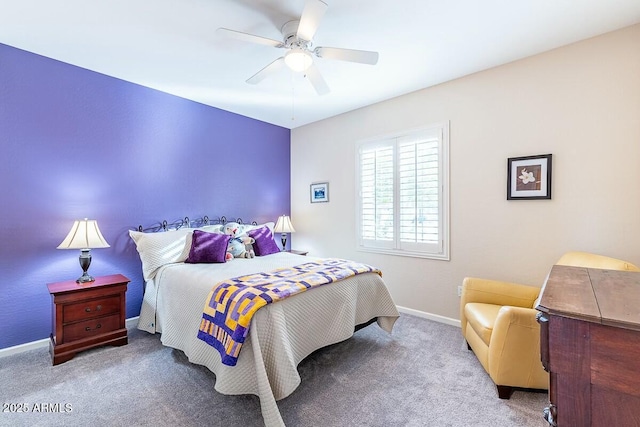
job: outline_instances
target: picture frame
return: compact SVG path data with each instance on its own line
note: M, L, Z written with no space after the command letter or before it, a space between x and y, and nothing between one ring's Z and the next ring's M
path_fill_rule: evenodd
M508 170L507 189L507 200L522 200L551 199L552 181L552 154L545 154L541 155L508 158L507 166Z
M318 203L329 202L329 182L319 182L317 183L312 183L310 186L310 199L311 203Z

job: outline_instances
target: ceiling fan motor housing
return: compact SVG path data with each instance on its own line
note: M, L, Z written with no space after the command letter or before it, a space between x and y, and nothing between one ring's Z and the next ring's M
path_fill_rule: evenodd
M298 47L304 50L310 50L312 42L298 38L297 33L300 21L298 20L293 20L285 23L281 28L281 32L283 36L283 41L286 48Z

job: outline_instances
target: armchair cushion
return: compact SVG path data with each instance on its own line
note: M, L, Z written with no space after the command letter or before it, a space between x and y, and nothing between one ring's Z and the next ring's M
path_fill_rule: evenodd
M502 307L501 305L480 303L469 303L465 305L465 315L468 320L468 324L467 327L471 327L487 346L489 345L497 316L498 318L498 313Z

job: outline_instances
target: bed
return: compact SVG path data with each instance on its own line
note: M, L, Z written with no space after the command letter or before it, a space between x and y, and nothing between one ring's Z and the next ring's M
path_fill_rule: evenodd
M352 336L355 327L374 320L385 331L390 332L398 316L398 312L380 275L373 273L360 274L297 294L259 309L252 319L250 329L235 366L222 365L220 352L196 337L202 318L205 301L213 286L225 279L257 272L268 272L279 268L293 266L320 259L282 252L245 259L235 259L221 263L184 263L194 228L186 228L159 233L130 232L141 258L146 286L138 325L139 329L152 333L160 333L162 344L183 351L192 363L207 366L216 376L215 389L222 394L253 394L259 397L265 426L284 426L276 402L291 394L301 382L296 366L308 355L319 348L345 340ZM206 226L195 229L216 233L216 226Z

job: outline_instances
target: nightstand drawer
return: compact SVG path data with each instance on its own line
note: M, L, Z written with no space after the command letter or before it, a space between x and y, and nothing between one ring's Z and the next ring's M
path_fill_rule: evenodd
M119 329L120 327L120 314L118 313L112 315L89 320L64 326L63 329L63 339L65 343L98 335Z
M63 323L68 323L93 318L99 316L103 316L119 312L121 304L119 295L115 295L111 297L95 299L66 305L63 308Z

